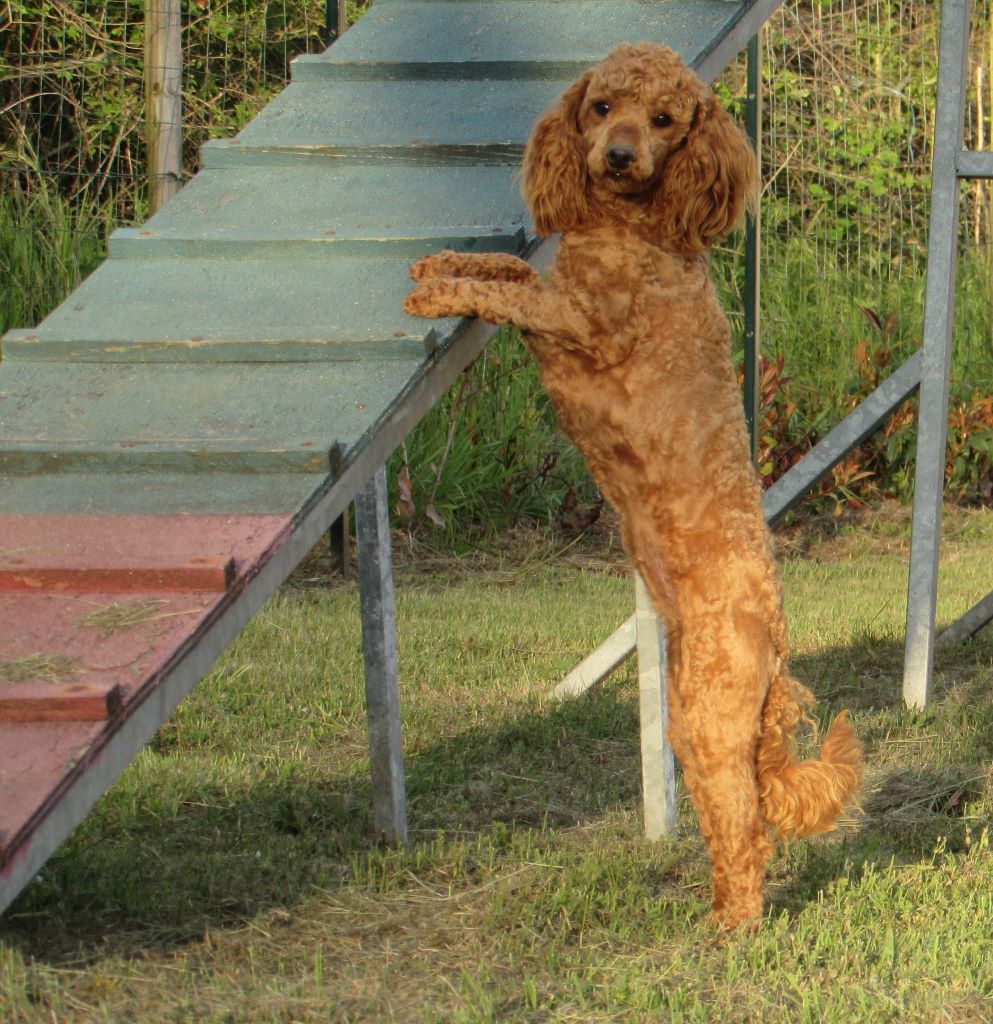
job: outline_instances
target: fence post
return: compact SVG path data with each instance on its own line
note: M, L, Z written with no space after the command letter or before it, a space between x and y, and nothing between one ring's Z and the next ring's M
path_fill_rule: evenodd
M329 46L335 42L348 28L346 9L346 0L325 0L325 44Z
M150 213L156 212L181 187L183 140L181 83L182 75L181 20L180 0L147 0L145 20L145 99L147 162Z

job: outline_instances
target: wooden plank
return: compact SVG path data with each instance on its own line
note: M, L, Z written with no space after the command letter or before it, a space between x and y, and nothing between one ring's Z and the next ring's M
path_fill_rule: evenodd
M166 258L173 257L259 259L350 257L385 254L412 260L441 248L462 251L521 253L527 238L521 228L474 225L455 226L403 231L399 230L377 237L342 237L327 233L313 233L292 237L282 228L267 230L257 228L235 229L220 235L212 229L195 233L176 230L165 231L148 228L120 228L110 238L109 255L113 258Z
M330 450L339 443L348 448L372 427L409 383L416 365L406 361L369 361L333 364L222 364L203 366L172 364L82 364L14 363L4 367L4 389L0 396L0 471L23 473L131 469L185 472L328 472Z
M136 362L275 361L347 361L361 358L421 360L459 322L453 319L432 322L403 313L401 302L410 288L409 259L223 260L198 259L106 261L35 330L8 333L3 344L3 360L48 359Z
M4 360L12 362L105 363L181 363L185 364L306 362L311 363L332 363L367 358L374 360L393 358L417 363L434 352L440 343L438 333L432 328L416 338L409 338L399 331L397 336L380 340L356 338L261 338L253 340L195 337L170 337L158 339L124 339L85 334L54 336L54 328L42 326L34 329L14 329L3 336L0 351Z
M531 0L477 0L473 2L428 2L378 3L347 36L323 54L298 58L293 65L294 80L332 79L355 80L382 77L510 78L569 77L594 64L621 42L647 40L669 44L691 61L715 38L746 4L695 0L682 0L678 3L606 2L599 0L561 0L555 3L536 3Z
M0 723L64 721L99 721L108 719L119 713L122 707L121 688L115 683L93 684L65 684L38 682L12 683L0 683Z
M222 516L115 516L0 516L0 553L3 575L50 585L0 588L0 682L99 683L112 671L116 683L131 690L168 660L175 648L226 596L241 591L257 562L271 555L286 541L294 521L292 515ZM225 563L228 570L217 580L208 579L206 569Z
M242 564L268 547L289 524L289 516L106 515L31 515L0 515L0 578L21 574L100 573L171 575L212 585L204 587L186 586L182 589L225 589L230 582L235 560Z
M571 76L559 80L525 81L424 82L416 81L347 83L298 82L289 86L231 142L206 143L203 152L204 166L215 166L219 154L242 153L247 162L253 162L263 150L276 160L285 149L287 157L315 155L333 159L378 161L386 158L420 163L427 159L445 162L461 154L480 163L518 162L534 121L571 80Z
M370 167L317 167L304 163L284 168L279 174L254 166L202 171L166 208L141 228L116 231L110 242L111 256L226 253L235 248L240 257L311 255L323 259L340 256L391 256L407 260L442 247L470 250L519 252L524 243L523 228L528 221L514 168L505 167L418 167L394 164Z
M151 472L142 474L119 472L68 472L27 476L0 472L0 514L41 515L88 514L99 515L136 514L186 514L201 515L294 513L328 485L327 471L318 474L286 473L257 474L207 473L192 474Z
M451 167L423 168L406 166L290 168L276 176L252 166L222 172L202 170L169 206L145 225L154 229L203 227L209 218L209 230L220 234L256 225L283 230L289 235L332 232L338 237L372 237L396 232L469 224L497 226L510 222L515 228L525 225L526 213L515 171L507 166L482 166L474 168Z
M0 592L26 592L51 591L62 593L73 591L87 591L144 592L170 590L225 591L230 587L236 576L235 563L231 559L224 561L206 561L199 565L186 565L164 568L129 568L94 566L11 569L0 566Z
M297 82L353 82L395 80L443 80L460 81L483 80L564 80L577 77L590 66L597 62L599 58L576 60L555 60L539 63L512 60L476 61L444 61L398 60L388 63L373 61L347 63L327 60L323 55L310 54L297 57L292 64L292 81Z
M252 165L270 168L279 168L302 164L328 167L337 164L365 167L394 163L428 167L459 166L475 166L487 164L501 164L511 167L520 166L525 142L517 141L419 144L415 141L372 145L331 143L256 143L245 145L236 140L213 140L204 144L200 152L201 166L210 169L229 169Z
M218 591L98 591L0 592L0 688L15 682L45 682L62 686L100 684L112 678L128 701L146 679L160 671L178 646L228 597Z
M0 590L22 592L97 590L132 592L169 590L223 591L232 586L248 559L270 544L290 524L287 516L216 516L168 515L119 516L65 515L0 515Z
M62 439L49 444L6 440L0 448L0 471L15 474L38 474L42 473L128 471L135 473L151 472L210 473L242 473L297 472L310 475L328 468L328 458L325 452L302 451L290 446L253 450L240 445L189 449L166 444L147 444L137 447L125 440L105 443L71 444Z

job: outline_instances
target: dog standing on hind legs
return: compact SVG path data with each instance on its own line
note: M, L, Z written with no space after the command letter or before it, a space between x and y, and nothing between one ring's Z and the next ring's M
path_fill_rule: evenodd
M747 140L713 95L672 50L649 44L623 45L579 79L537 123L525 150L523 189L539 234L562 233L548 283L516 256L444 252L421 259L410 270L417 283L404 305L421 316L474 316L520 327L563 428L583 454L594 477L620 519L624 546L668 629L670 739L696 807L712 866L713 915L723 926L753 924L762 914L762 887L774 840L828 831L858 790L861 748L844 711L827 731L818 760L795 761L791 737L812 696L787 674L787 645L780 584L748 448L741 400L730 356L730 331L707 274L706 251L733 228L757 189L757 168Z

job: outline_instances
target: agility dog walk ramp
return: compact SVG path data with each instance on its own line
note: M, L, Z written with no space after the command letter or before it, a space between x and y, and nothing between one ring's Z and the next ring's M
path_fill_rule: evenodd
M573 78L621 41L648 39L673 45L708 79L717 74L777 7L777 2L520 0L379 2L328 52L296 61L293 82L235 139L206 144L200 173L144 227L115 232L107 261L37 328L11 331L3 338L0 368L0 911L8 905L254 614L352 501L356 499L376 830L402 840L405 828L384 464L390 453L485 344L493 330L477 322L425 322L402 313L410 259L442 247L530 254L540 267L552 248L536 246L513 178L534 119Z

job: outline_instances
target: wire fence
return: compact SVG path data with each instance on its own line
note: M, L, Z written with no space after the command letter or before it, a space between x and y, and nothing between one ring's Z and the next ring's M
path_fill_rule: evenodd
M777 233L801 233L819 245L824 259L862 270L876 270L918 249L925 230L936 73L938 5L922 0L833 0L826 3L791 1L782 6L766 29L764 69L767 144L766 187L770 199L765 228Z
M145 0L9 0L0 6L0 171L5 189L30 190L55 186L63 196L82 202L115 204L119 219L128 220L141 215L145 181L145 107L143 99ZM288 81L290 61L298 54L324 49L325 0L184 0L182 36L184 175L195 172L198 148L208 138L231 134L249 120Z

